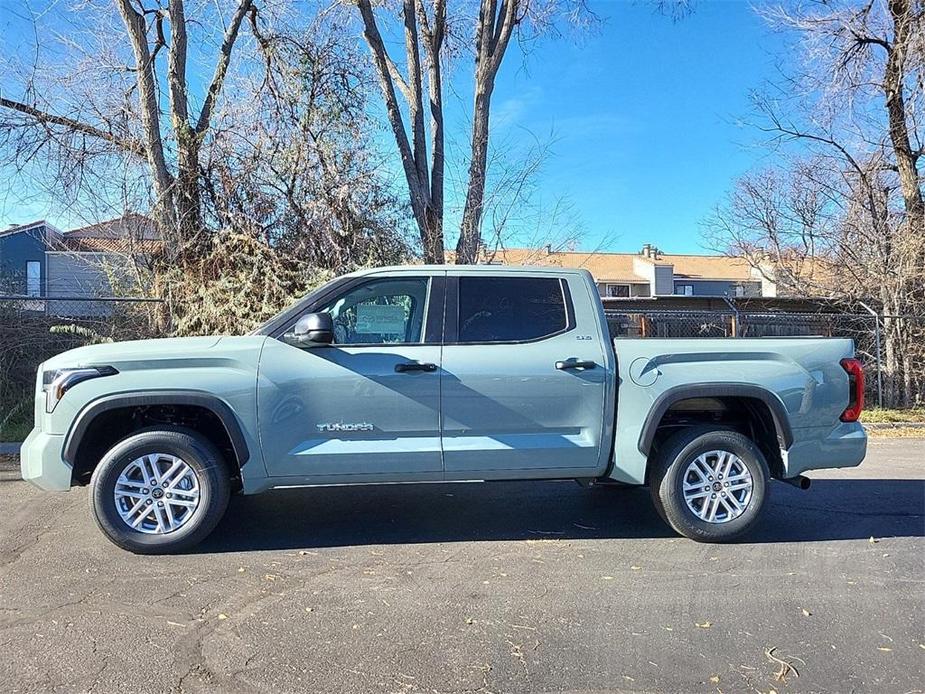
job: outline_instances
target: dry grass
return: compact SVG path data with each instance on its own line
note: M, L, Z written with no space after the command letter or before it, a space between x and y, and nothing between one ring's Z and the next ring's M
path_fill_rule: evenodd
M925 408L898 409L880 408L865 409L861 416L862 423L925 423Z

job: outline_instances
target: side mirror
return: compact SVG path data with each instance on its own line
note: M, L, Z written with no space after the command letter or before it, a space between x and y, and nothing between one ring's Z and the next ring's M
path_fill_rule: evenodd
M301 317L290 332L285 335L286 341L297 346L305 346L328 345L334 341L334 329L332 317L327 313L310 313Z

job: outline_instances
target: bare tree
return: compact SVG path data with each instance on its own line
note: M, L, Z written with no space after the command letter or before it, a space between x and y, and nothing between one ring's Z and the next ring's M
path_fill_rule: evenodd
M530 3L524 0L483 0L480 7L476 31L476 55L474 100L467 190L456 254L457 263L474 263L478 257L480 243L488 160L490 107L497 74L515 28L525 20L530 9Z
M878 102L886 117L885 129L879 118L874 124L875 133L865 133L868 144L889 149L890 166L897 174L908 224L912 233L925 234L925 206L918 163L925 150L921 113L925 82L925 4L920 0L868 0L861 4L839 1L822 4L813 8L780 6L766 11L766 16L774 25L797 32L808 70L793 77L792 84L804 94L816 91L819 120L823 129L802 127L774 114L772 127L783 135L810 140L837 148L841 145L830 132L840 125L838 117L848 115L857 127L855 133L870 129L861 112L865 103Z
M925 103L925 5L919 0L871 0L861 5L837 1L812 5L780 6L761 11L767 19L794 41L802 60L771 93L757 96L758 127L771 136L769 143L774 149L797 144L809 157L739 179L727 200L706 223L713 245L746 256L761 270L789 282L791 291L878 300L888 318L884 322L886 356L885 383L887 403L911 405L915 398L915 381L922 356L915 348L915 324L904 316L921 315L925 306L925 236L920 162L925 132L920 113ZM792 268L802 263L807 267L828 267L826 285L814 286Z
M89 104L73 104L71 113L64 114L56 102L41 103L35 90L27 89L26 99L0 98L0 106L26 121L5 118L0 121L0 128L11 129L31 126L39 138L33 152L66 142L84 149L87 137L110 145L116 156L128 156L143 160L153 187L155 220L177 259L196 254L204 242L200 193L200 147L209 133L216 104L221 97L231 59L245 17L255 21L256 8L252 0L237 0L229 17L213 17L226 25L214 62L214 69L197 112L192 110L187 63L189 50L188 23L183 0L151 1L114 0L124 27L124 38L131 47L133 62L130 66L117 66L115 71L134 76L124 87L125 98L119 109L100 108L102 99ZM161 82L166 82L170 127L162 123L160 98ZM167 67L161 70L159 59L166 47ZM131 108L127 102L131 93L137 93L137 104Z
M425 0L403 0L401 10L404 33L407 68L407 78L403 75L385 47L370 0L356 0L363 26L363 35L370 49L375 70L383 94L388 118L399 153L408 189L412 210L419 232L426 262L442 263L444 259L444 240L443 233L445 154L442 82L442 53L447 25L446 0L434 0L430 8L425 6ZM430 117L430 160L427 154L427 137L425 129L424 95L426 80ZM411 125L411 137L409 141L402 110L396 94L396 87L403 96Z
M385 176L385 156L377 153L372 138L375 128L367 108L368 76L354 36L321 22L312 22L306 29L257 33L265 65L258 82L246 90L254 97L233 103L216 126L213 146L202 163L212 225L246 232L309 266L345 273L367 263L396 264L411 258L406 202L397 199L390 177Z
M835 294L832 273L836 258L843 249L839 248L838 227L841 212L840 191L832 188L830 162L820 158L790 161L786 166L750 172L737 179L723 204L717 206L704 223L704 238L711 247L732 257L745 258L764 280L775 284L781 295L801 295L831 296ZM856 264L846 268L849 273L856 269Z
M469 44L471 32L475 62L472 124L469 139L465 202L455 257L457 263L475 263L479 256L488 175L491 102L498 73L514 36L527 41L530 37L551 29L560 18L573 22L590 16L581 0L479 0L477 16L468 18L462 9L457 16L448 16L448 0L401 0L398 15L401 22L405 50L404 71L390 55L383 40L380 25L388 16L391 6L387 1L374 8L372 0L355 0L382 93L387 116L399 153L414 215L421 239L426 261L440 263L444 258L444 184L446 177L445 133L443 110L443 82L448 50L447 41L451 27L460 46ZM425 125L425 96L430 117L429 126ZM405 125L406 112L410 128Z

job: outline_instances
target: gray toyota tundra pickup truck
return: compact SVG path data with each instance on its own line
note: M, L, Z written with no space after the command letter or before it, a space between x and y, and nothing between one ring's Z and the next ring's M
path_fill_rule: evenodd
M41 365L36 380L35 426L21 449L22 476L45 489L61 491L89 483L91 511L102 532L119 546L141 554L187 549L211 532L224 514L231 493L254 494L282 486L545 479L575 479L586 484L647 485L659 513L675 531L698 541L728 541L754 525L768 499L772 478L806 487L805 470L859 465L866 452L866 436L857 420L863 405L863 374L850 339L611 339L594 281L587 271L552 268L413 266L366 270L330 281L247 336L150 340L89 346L62 353Z

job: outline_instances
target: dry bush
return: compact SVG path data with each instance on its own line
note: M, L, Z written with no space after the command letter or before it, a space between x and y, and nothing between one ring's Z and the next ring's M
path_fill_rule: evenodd
M170 332L175 335L242 334L250 331L307 292L330 278L330 272L309 266L265 244L249 235L235 232L225 232L211 236L209 252L195 266L167 268L156 276L160 294L167 298L167 307L171 320Z

